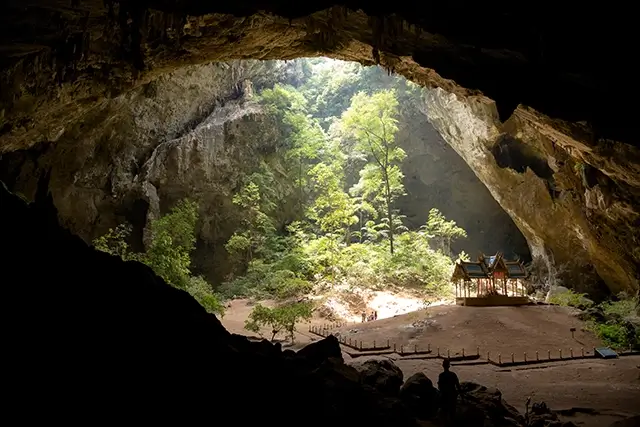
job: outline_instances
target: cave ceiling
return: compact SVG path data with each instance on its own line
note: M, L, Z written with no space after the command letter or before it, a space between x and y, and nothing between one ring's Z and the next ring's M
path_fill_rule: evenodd
M637 90L632 83L635 38L629 34L632 14L590 5L565 9L500 2L491 5L474 2L385 2L374 6L367 2L350 1L334 7L337 2L249 1L221 2L194 0L149 0L116 2L109 0L11 0L3 2L0 29L3 77L0 152L42 140L54 140L66 122L101 98L112 96L152 76L186 64L239 58L282 59L322 54L366 63L377 62L424 85L441 86L460 94L482 94L496 101L503 122L519 104L525 104L554 119L589 123L586 139L606 139L635 143L633 124L634 108L630 108L631 93Z

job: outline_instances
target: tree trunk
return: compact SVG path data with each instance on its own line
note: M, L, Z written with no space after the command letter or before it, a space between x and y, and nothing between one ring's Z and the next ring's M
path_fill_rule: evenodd
M387 171L384 171L383 176L385 183L385 190L386 194L385 194L387 213L389 224L390 253L393 255L394 253L394 227L392 215L391 197L391 193L388 174L387 175Z

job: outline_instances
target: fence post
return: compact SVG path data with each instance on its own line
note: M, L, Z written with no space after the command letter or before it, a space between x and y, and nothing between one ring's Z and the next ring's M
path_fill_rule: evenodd
M373 343L373 347L375 351L376 345L376 341L374 339Z
M584 357L584 348L581 348L581 356Z
M526 364L527 360L527 354L528 353L524 352L524 361Z
M490 361L490 352L487 352L487 361Z
M440 354L439 347L437 347L437 355L439 358Z
M514 357L514 353L511 353L511 359L512 363L515 363Z
M548 350L548 359L550 360L551 359L550 354L550 350Z
M463 347L462 350L462 357L465 357L465 351Z
M394 343L393 350L395 353L396 351L396 343Z
M480 353L479 352L480 348L481 347L477 346L477 354L479 357Z
M570 358L573 358L574 357L573 353L573 349L571 347L570 350Z
M451 351L447 350L447 357L449 360L450 356L450 352Z
M501 365L502 363L501 359L501 355L499 352L498 357L498 364Z
M536 352L536 359L538 362L539 358L539 354L537 350Z
M390 347L390 342L388 338L387 341L387 345L385 346Z
M417 353L417 345L414 345L414 353Z
M400 350L400 355L404 355L403 346L404 345L401 345Z
M362 349L362 341L360 341L360 347L359 345L361 351Z
M561 358L562 360L562 349L559 349L560 360Z

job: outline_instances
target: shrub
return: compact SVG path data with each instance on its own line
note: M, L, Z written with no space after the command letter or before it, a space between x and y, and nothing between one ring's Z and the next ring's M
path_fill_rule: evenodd
M594 304L594 302L587 298L587 294L583 293L577 293L571 290L567 290L567 291L559 293L552 294L549 298L549 302L553 304L572 307L582 309L586 309L592 307Z
M256 305L245 322L245 329L261 335L260 331L261 327L267 327L271 328L271 341L273 341L278 334L283 332L290 337L292 344L295 338L296 323L302 320L309 320L312 315L312 305L309 301L299 303L291 303L272 308L267 307L260 304Z
M187 288L188 293L192 295L209 313L216 314L224 317L224 306L217 295L213 291L211 286L202 276L190 277L190 279Z

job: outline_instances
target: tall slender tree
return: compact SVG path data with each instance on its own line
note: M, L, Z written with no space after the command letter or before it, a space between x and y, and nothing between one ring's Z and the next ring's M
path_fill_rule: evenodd
M398 102L394 90L385 90L371 95L361 92L353 97L349 109L343 113L341 121L343 128L356 142L355 149L366 156L368 163L360 173L360 180L353 190L356 194L369 199L379 207L383 223L387 225L390 252L394 254L394 238L397 225L394 203L397 197L404 194L403 177L400 166L407 154L397 144L395 138L398 129L396 115L397 117Z

